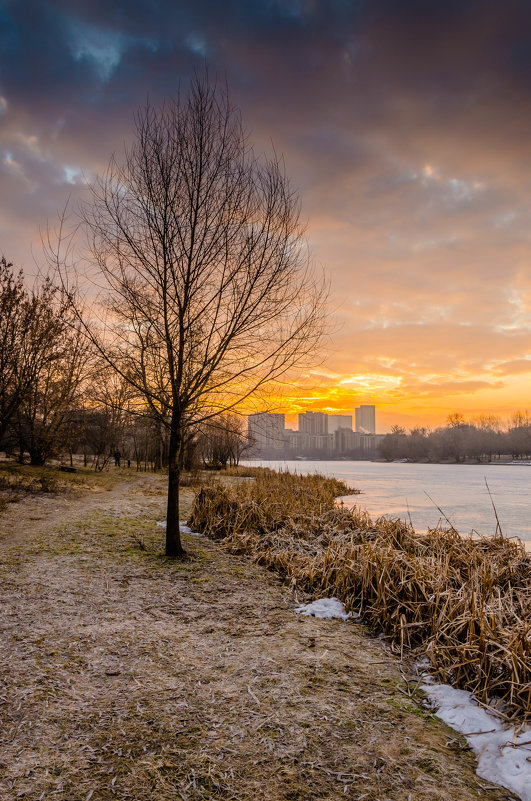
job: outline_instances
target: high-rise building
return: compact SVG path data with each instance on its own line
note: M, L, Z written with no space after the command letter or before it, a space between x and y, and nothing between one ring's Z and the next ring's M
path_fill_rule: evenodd
M284 449L286 444L285 427L285 415L278 413L270 413L262 412L253 414L248 417L248 429L249 439L253 442L255 451L279 451Z
M353 432L351 426L349 427L344 427L336 429L334 433L334 449L337 454L343 454L358 450L360 446L362 436L358 433Z
M298 415L299 427L299 432L314 435L319 435L328 434L328 415L321 412L313 412L309 411Z
M375 434L375 405L362 405L355 409L355 429L357 433Z
M352 430L352 415L328 415L328 434L334 434L336 430L341 429L339 428Z

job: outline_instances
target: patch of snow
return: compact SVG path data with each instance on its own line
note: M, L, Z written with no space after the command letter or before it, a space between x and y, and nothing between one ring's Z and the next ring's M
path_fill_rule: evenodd
M203 536L201 533L192 531L189 526L182 522L180 522L180 532L183 533L189 534L193 536L199 537Z
M179 527L180 533L188 534L199 537L203 536L201 533L192 531L188 525L184 522L180 520ZM166 520L158 521L157 520L156 525L166 529Z
M302 605L296 608L296 612L303 615L327 619L336 618L340 618L346 621L352 616L356 617L357 613L346 613L343 603L336 598L326 598L316 600L309 604Z
M423 684L422 689L437 708L435 714L454 729L464 735L469 745L478 758L477 775L493 783L503 786L519 796L522 801L531 801L531 726L510 727L504 724L493 712L478 706L471 693L442 684Z
M430 659L426 658L415 661L415 666L419 674L421 675L427 685L428 684L435 683L431 675L427 672L431 666Z

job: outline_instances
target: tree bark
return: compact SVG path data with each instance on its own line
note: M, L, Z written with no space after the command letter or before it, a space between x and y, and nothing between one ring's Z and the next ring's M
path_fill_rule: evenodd
M182 432L178 421L173 418L171 426L169 450L168 490L166 528L166 556L174 558L183 556L185 552L181 543L179 523L179 493L181 468L180 467L180 455L182 444Z

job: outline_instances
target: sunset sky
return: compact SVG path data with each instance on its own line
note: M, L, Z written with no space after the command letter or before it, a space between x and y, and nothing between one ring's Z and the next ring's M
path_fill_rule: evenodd
M335 332L320 365L287 388L282 410L292 413L309 409L347 414L364 402L377 404L377 431L386 431L392 423L438 425L454 410L471 417L490 411L505 420L514 409L531 407L531 5L528 1L406 0L239 0L91 0L0 0L0 253L31 274L41 259L39 232L70 197L84 192L84 181L104 169L112 152L120 153L131 134L133 111L149 97L154 103L173 93L206 63L212 72L227 76L230 92L258 149L271 148L284 154L287 171L300 194L314 261L327 270L331 283Z

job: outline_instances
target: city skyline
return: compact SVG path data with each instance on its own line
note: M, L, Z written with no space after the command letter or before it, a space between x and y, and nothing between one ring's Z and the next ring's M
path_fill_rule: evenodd
M483 414L473 415L468 415L448 409L434 425L425 425L422 420L411 419L408 425L401 426L397 423L389 422L378 404L365 404L376 410L377 414L378 429L375 433L382 435L391 432L393 426L398 426L406 431L422 428L433 431L438 428L444 428L448 423L449 418L459 415L467 423L476 424L485 419L492 422L497 421L502 429L518 424L514 421L520 416L527 417L531 413L530 409L523 407L511 409L506 416L492 414L487 409ZM244 418L256 414L281 414L285 421L286 428L296 427L301 414L309 412L321 413L314 409L306 409L295 412L290 412L286 410L281 410L281 406L275 406L273 412L271 406L257 410L243 413ZM332 410L322 412L330 418L340 418L349 417L354 421L356 408L354 408L341 415ZM352 428L355 430L355 423Z
M350 414L337 414L329 412L324 412L307 409L299 412L295 415L279 409L273 410L269 409L262 409L254 411L245 416L250 417L257 415L266 415L273 417L282 418L290 427L296 423L298 424L296 430L311 433L324 433L324 429L319 430L319 424L316 425L306 424L313 416L316 420L323 417L328 419L328 426L325 433L330 432L330 421L333 421L332 432L337 428L342 427L349 427L360 431L364 426L363 424L366 419L370 420L367 433L376 433L375 428L375 412L377 408L375 404L365 404L358 407L354 408ZM369 418L361 418L358 414L360 409L368 410ZM301 427L301 419L303 419L302 429Z
M274 458L281 455L285 458L294 458L312 456L320 457L327 455L338 458L371 458L377 455L378 448L385 435L375 433L375 405L365 405L355 410L355 430L353 430L353 415L329 415L325 413L308 411L298 414L298 429L286 428L286 415L280 412L273 413L264 411L254 413L248 416L248 437L251 444L250 455Z
M529 266L531 215L531 48L526 34L531 25L531 7L523 0L478 4L470 0L446 3L380 0L373 3L285 1L214 4L208 1L173 3L124 2L6 0L0 7L3 34L0 57L0 253L31 276L42 266L41 235L70 198L71 208L86 195L86 182L104 171L113 152L119 160L132 134L134 112L149 98L154 105L187 86L190 76L205 68L226 84L259 153L275 147L301 200L311 259L325 269L331 283L331 330L326 351L316 355L317 366L289 377L270 402L293 418L304 409L342 415L376 400L383 431L393 424L438 426L454 411L473 418L489 412L506 421L514 410L531 407L531 273Z

